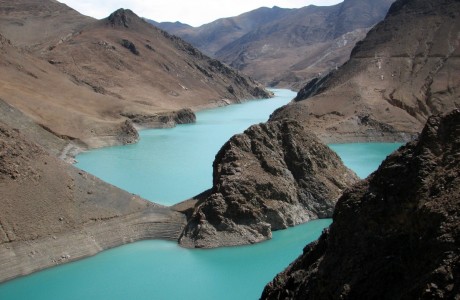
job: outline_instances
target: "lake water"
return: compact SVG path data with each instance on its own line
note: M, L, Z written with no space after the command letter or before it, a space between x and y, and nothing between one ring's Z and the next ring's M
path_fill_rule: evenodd
M365 178L370 174L375 171L386 156L394 151L402 145L401 143L356 143L354 144L330 144L329 147L331 148L339 155L346 166L354 171L361 178Z
M90 258L49 269L0 285L0 299L5 300L15 299L28 300L62 300L103 299L112 300L133 299L137 300L146 299L164 300L175 299L223 300L246 299L258 299L266 283L272 280L275 274L282 270L301 253L305 244L318 238L320 232L330 224L330 220L317 220L286 230L275 232L273 240L250 246L236 247L207 250L192 250L180 248L176 243L164 241L143 241L108 250Z
M201 193L212 186L212 165L215 155L224 143L236 133L242 132L251 125L267 121L271 113L277 108L287 103L296 96L294 92L287 90L272 90L277 94L273 99L259 100L202 111L197 113L197 123L181 125L174 128L157 130L145 130L140 132L140 142L132 145L104 148L81 154L77 157L78 162L76 166L93 174L114 185L141 196L156 203L171 205Z
M176 243L165 241L143 241L109 250L90 258L46 270L5 283L0 285L0 300L25 299L112 299L258 299L265 284L299 255L306 244L318 238L322 230L330 224L331 219L314 221L282 231L274 232L272 240L257 245L206 250L193 250L180 248ZM296 94L285 90L275 90L277 96L273 99L256 101L200 112L196 124L182 125L172 129L148 130L141 132L141 141L135 145L100 149L79 155L77 166L100 177L109 182L153 201L165 204L173 204L190 197L210 187L212 182L212 163L215 154L226 140L235 133L241 132L252 124L265 121L274 109L290 101ZM360 177L365 177L377 167L386 155L397 148L400 144L344 144L331 146Z

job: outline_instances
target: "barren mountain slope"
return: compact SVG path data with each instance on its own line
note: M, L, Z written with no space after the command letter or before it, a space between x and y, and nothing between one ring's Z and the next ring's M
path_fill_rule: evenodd
M14 46L6 39L0 36L0 99L18 109L30 117L37 123L60 137L74 141L81 146L96 147L106 145L133 142L137 140L137 134L132 125L126 123L126 119L117 114L127 105L115 97L106 96L96 93L89 88L76 85L70 78L58 70L52 65Z
M57 2L48 0L32 4L26 0L20 0L14 5L4 5L4 9L0 11L0 21L10 25L0 28L8 33L19 33L14 36L20 47L1 36L0 50L0 77L0 98L25 113L38 123L57 135L73 141L83 148L129 143L137 141L137 133L133 125L145 127L163 127L181 123L193 122L195 117L191 109L198 109L231 103L253 98L270 97L269 93L249 78L238 74L221 63L205 56L188 44L150 25L128 10L119 10L106 19L99 21L85 17ZM59 30L51 31L42 37L40 26L57 28L66 15L68 23ZM28 39L29 36L38 36L41 42L38 46L35 39ZM15 23L22 19L24 29Z
M216 60L208 58L187 43L156 28L140 18L129 10L120 9L107 18L91 24L67 41L54 46L43 56L58 68L73 77L76 82L90 86L97 93L111 95L120 99L157 109L178 109L186 107L197 107L226 99L231 102L237 102L241 99L269 96L266 92L248 77L241 76Z
M266 286L261 299L459 299L460 293L460 112L456 110L443 116L436 116L429 119L418 141L412 142L402 147L387 158L375 173L345 192L337 203L331 227L320 236L319 240L305 247L302 255Z
M405 1L398 1L393 5L384 21L371 30L364 41L357 44L352 53L350 60L342 67L325 77L311 82L299 92L295 103L288 105L274 113L272 120L287 118L293 118L304 123L327 142L396 140L408 140L419 132L428 116L460 107L460 39L460 2L451 0L435 1L431 0Z
M265 24L223 48L216 53L216 57L236 68L263 82L274 86L287 87L291 86L299 88L298 84L302 84L321 73L325 73L344 63L348 58L355 43L363 38L371 26L383 19L389 7L394 0L375 1L365 0L347 0L336 5L327 7L308 6L293 11L279 20Z
M307 81L320 73L324 73L344 63L349 57L351 50L356 42L362 39L371 26L383 19L390 5L395 0L372 1L368 0L347 0L342 3L332 6L318 7L313 5L299 9L261 8L235 17L223 19L195 28L190 27L186 28L179 27L171 32L186 39L199 48L212 54L217 58L246 73L264 83L273 86L298 88ZM169 23L168 29L172 30Z
M63 4L55 0L45 0L41 1L33 0L0 0L0 31L4 36L12 41L16 45L29 47L39 51L44 49L51 43L56 43L79 30L84 26L94 21L94 19L83 15Z
M292 9L287 9L274 6L273 8L263 7L242 14L238 16L219 19L204 25L198 27L194 27L184 24L178 22L174 23L166 22L159 23L151 20L148 21L172 34L179 36L201 50L206 54L213 55L228 44L263 25L269 23L274 22L291 13Z
M91 255L108 248L145 238L156 238L177 239L185 220L182 215L114 187L66 163L45 151L41 146L29 141L17 130L0 121L0 282L24 274L65 262Z

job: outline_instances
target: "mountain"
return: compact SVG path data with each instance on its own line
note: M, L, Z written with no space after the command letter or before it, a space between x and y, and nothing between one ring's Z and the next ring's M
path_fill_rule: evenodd
M460 155L460 112L456 110L445 115L430 117L418 140L407 144L388 157L375 173L344 193L337 203L332 224L321 236L319 240L308 245L303 249L303 254L266 286L261 299L458 299L460 292L460 254L459 250L460 236Z
M0 14L0 28L1 40L0 63L0 84L5 87L0 90L0 99L21 110L39 124L57 136L64 137L82 149L135 142L138 138L136 128L173 126L177 123L186 123L195 121L193 110L239 102L244 100L271 96L268 92L250 78L242 75L221 63L202 54L189 44L149 24L130 11L121 9L102 20L96 20L83 16L56 1L35 1L21 0L13 5L4 2ZM54 28L48 32L41 29Z
M333 209L334 195L339 195L346 186L353 184L352 176L342 169L340 160L334 161L331 153L309 131L316 132L323 141L332 142L383 141L401 141L413 139L418 135L430 114L450 111L459 107L458 86L458 47L460 2L451 0L438 1L430 0L399 0L393 4L384 20L372 29L364 40L356 45L349 61L337 70L324 77L313 80L299 93L295 101L275 111L268 122L251 127L242 134L232 137L217 154L214 162L213 187L190 202L188 223L180 240L181 244L192 247L209 247L234 245L258 242L270 237L271 231L300 223L311 218L327 216L328 209Z
M174 23L168 22L163 22L159 23L152 20L147 21L170 33L179 36L201 50L205 53L212 56L226 45L240 38L250 32L267 23L276 21L289 14L293 10L281 8L275 6L272 8L262 7L258 9L233 17L219 19L210 23L198 27L194 27L178 22Z
M262 8L231 18L221 19L197 28L173 28L169 27L170 33L180 36L197 47L243 72L270 86L298 88L302 84L321 73L325 73L344 63L349 57L351 50L356 42L364 38L366 33L373 25L382 20L393 0L376 1L364 0L346 0L342 3L332 6L319 7L312 5L298 9Z
M272 115L271 120L296 119L319 135L322 140L328 142L382 141L409 140L420 132L425 122L430 115L448 111L460 107L460 68L458 35L460 30L459 14L460 10L460 1L440 1L420 0L418 1L399 1L392 6L385 19L371 30L363 41L358 43L353 50L349 61L337 70L323 77L312 80L297 95L295 102L280 109Z
M94 21L94 19L83 15L63 4L55 0L47 0L43 1L27 0L12 1L8 0L0 0L0 32L11 41L14 45L26 47L31 47L39 49L44 48L50 44L57 43L62 39L80 30L86 25Z

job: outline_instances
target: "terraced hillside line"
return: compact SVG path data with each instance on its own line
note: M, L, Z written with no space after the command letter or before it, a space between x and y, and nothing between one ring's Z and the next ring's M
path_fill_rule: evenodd
M148 201L106 183L89 174L74 167L48 152L38 144L31 141L28 137L38 136L50 137L46 144L53 145L63 145L59 139L34 123L26 123L17 124L11 119L4 119L16 127L12 128L0 120L0 282L47 268L93 255L103 250L144 239L163 239L177 241L186 223L185 215L169 208ZM23 136L22 129L28 134Z
M81 229L35 240L16 242L12 241L0 244L0 282L2 282L37 271L94 255L102 251L125 244L148 239L159 239L177 241L185 225L185 216L177 212L173 212L167 207L153 206L141 212L100 222L90 222L84 225Z

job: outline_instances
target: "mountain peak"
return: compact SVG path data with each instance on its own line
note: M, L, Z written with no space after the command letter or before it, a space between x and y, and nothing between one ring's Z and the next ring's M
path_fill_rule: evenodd
M112 26L122 26L128 29L135 19L139 18L135 13L128 9L126 9L120 8L114 12L108 17L108 21L110 22Z

